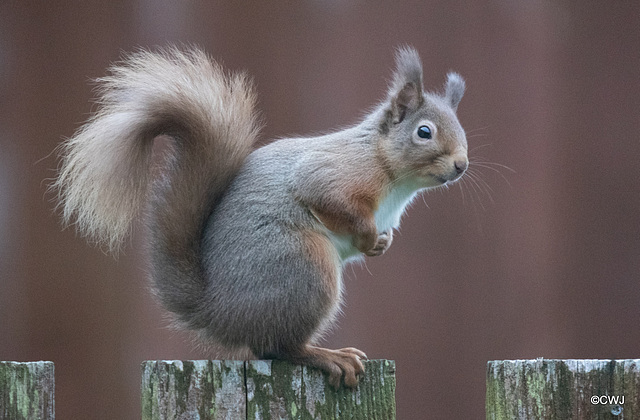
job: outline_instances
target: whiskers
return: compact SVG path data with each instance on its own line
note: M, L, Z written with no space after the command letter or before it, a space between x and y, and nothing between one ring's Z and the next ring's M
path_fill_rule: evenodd
M483 171L489 171L494 173L505 181L507 185L512 186L504 172L516 173L516 171L505 165L498 163L489 161L479 156L473 156L473 152L478 149L489 146L489 144L485 144L475 148L470 151L469 166L463 177L457 183L460 187L463 202L466 202L467 196L474 207L478 205L485 211L485 205L483 201L483 197L487 198L491 204L495 204L493 196L494 190L490 183L485 179L487 174Z
M480 137L484 137L488 135L485 133L479 132L485 130L490 127L488 126L487 126L475 129L466 132L466 136L467 140L473 138ZM477 149L483 147L488 146L488 144L478 146L474 149Z
M468 195L470 201L475 209L476 202L485 211L485 207L482 196L485 195L492 204L496 204L492 195L493 191L492 187L482 178L483 174L480 171L473 167L470 160L470 164L465 174L457 183L460 188L463 204L466 204ZM464 192L466 188L467 193Z

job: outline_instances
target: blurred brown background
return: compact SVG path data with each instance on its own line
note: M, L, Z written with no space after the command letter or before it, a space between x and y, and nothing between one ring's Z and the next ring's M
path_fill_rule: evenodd
M516 358L639 358L640 350L640 1L381 1L307 0L274 6L271 2L121 1L1 1L0 5L0 360L53 360L56 364L56 406L59 419L139 419L139 365L142 360L216 357L198 350L186 335L165 329L164 314L147 291L142 233L136 234L125 255L115 260L76 237L72 229L62 230L45 187L57 164L51 153L64 136L71 136L92 109L90 78L104 76L106 67L124 51L172 42L200 44L231 69L246 69L255 77L265 122L264 138L320 132L353 123L384 94L396 46L412 44L424 60L426 88L440 88L449 69L464 75L469 88L458 112L468 134L475 180L470 178L446 191L429 193L411 208L388 254L346 270L346 306L339 325L327 341L327 347L357 346L374 358L396 359L398 419L484 419L484 380L486 360Z

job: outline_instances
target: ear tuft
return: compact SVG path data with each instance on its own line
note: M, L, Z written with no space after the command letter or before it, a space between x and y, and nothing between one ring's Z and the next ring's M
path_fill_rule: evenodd
M403 85L407 82L412 82L422 88L422 82L423 72L421 60L416 50L413 47L405 46L397 49L395 58L396 68L394 75L394 82L404 82Z
M407 112L416 110L423 103L423 87L422 80L423 74L421 61L416 49L406 46L398 48L396 55L396 69L394 73L392 82L388 92L394 116L394 122L401 122L404 118Z
M458 74L454 72L450 72L447 76L447 79L445 87L445 97L447 101L455 112L463 96L465 89L465 82L463 78Z

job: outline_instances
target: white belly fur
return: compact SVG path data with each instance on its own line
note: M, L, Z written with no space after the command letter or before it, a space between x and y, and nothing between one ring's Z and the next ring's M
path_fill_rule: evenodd
M383 198L374 214L375 221L378 232L388 231L396 228L400 225L400 220L406 208L416 196L419 190L414 183L399 184L393 189ZM336 249L342 261L352 260L362 255L358 249L354 247L351 235L339 235L329 231L329 237Z
M397 228L400 224L400 220L406 208L416 196L419 190L412 181L411 183L402 184L398 185L394 188L385 196L374 214L376 225L379 232L386 231L393 228Z

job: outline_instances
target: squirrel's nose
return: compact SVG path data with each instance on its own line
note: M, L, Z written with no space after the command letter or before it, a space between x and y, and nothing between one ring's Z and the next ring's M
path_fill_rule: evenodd
M465 160L460 160L454 162L455 169L458 175L462 174L468 167L468 162Z

